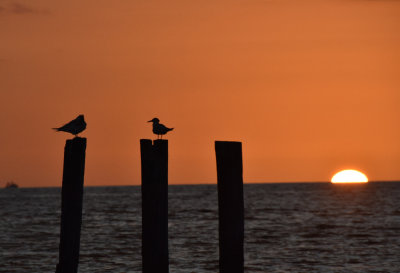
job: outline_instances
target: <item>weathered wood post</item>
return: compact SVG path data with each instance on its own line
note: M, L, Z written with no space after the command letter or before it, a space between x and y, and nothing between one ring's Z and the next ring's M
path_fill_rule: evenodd
M220 273L244 273L244 254L243 250L244 236L244 212L243 189L242 145L241 142L234 142L216 141L215 146L217 166L218 192L219 220L219 265Z
M154 145L150 139L140 139L141 155L141 160L142 182L141 188L142 194L142 273L165 273L169 272L168 249L168 140L154 140Z
M74 139L67 140L65 145L62 189L61 212L60 237L59 252L59 262L56 268L56 273L77 273L79 260L80 236L82 217L82 204L83 194L84 174L85 164L86 138L75 137Z

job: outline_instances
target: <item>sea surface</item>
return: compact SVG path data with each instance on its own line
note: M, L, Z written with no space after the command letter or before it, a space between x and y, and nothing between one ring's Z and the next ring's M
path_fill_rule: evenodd
M400 272L400 182L384 182L361 185L335 185L328 183L252 184L244 184L245 216L245 272L341 272L345 273L358 272ZM141 198L140 187L85 187L79 273L101 272L141 272ZM0 189L0 272L54 272L58 259L60 211L60 188L55 188ZM218 238L217 185L169 186L169 238L170 272L192 273L218 272Z

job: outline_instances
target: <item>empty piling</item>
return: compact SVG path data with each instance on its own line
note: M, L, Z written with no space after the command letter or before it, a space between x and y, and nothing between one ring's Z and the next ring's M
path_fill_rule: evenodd
M218 192L219 230L219 265L220 273L244 273L244 268L243 244L244 240L244 211L243 188L242 146L241 142L234 142L216 141L215 145L217 168Z
M140 139L141 157L141 161L142 183L141 187L142 195L142 273L165 273L169 272L168 249L168 140L155 140L154 143L148 139Z
M82 217L82 206L83 194L84 174L85 164L86 138L75 137L74 139L68 140L66 142L64 154L64 161L61 200L61 216L60 233L59 256L59 262L56 268L56 273L77 273L79 260L80 236Z

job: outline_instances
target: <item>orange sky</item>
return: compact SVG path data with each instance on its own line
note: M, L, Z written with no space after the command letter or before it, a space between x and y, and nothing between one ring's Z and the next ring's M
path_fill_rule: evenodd
M157 117L165 124L176 129L168 134L170 154L169 183L213 183L217 180L213 140L234 140L243 142L244 164L244 181L251 182L328 181L335 172L343 168L356 168L366 173L370 180L400 180L400 1L380 0L328 0L312 1L282 0L216 0L194 1L132 0L60 1L46 0L27 1L0 0L0 127L0 186L12 179L22 186L61 186L63 150L67 134L53 132L50 128L64 124L81 113L85 114L88 128L82 135L88 138L85 185L140 184L139 138L153 138L148 120Z

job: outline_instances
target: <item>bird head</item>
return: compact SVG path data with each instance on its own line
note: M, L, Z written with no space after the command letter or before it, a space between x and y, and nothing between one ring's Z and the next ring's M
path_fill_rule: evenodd
M78 116L77 119L84 120L84 114L83 116L82 114Z
M147 122L159 123L159 119L157 118L154 118L151 120Z

